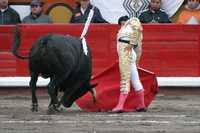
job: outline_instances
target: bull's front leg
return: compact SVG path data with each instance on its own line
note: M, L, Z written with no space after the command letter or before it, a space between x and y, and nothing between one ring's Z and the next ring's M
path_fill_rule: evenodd
M71 70L71 62L69 63L68 61L67 63L65 62L69 60L67 59L69 58L63 58L62 60L62 58L51 53L52 55L51 54L52 59L50 60L54 60L51 63L52 67L53 65L55 70L54 73L55 73L51 78L50 83L48 85L48 91L49 95L51 98L52 104L49 109L50 112L60 111L59 110L60 103L58 101L57 94L56 96L58 87L60 87L61 83L63 83L63 82L69 75L71 71L68 71ZM67 71L66 69L67 67L68 69Z
M29 85L32 90L32 100L31 111L33 112L37 112L38 110L38 102L36 94L36 89L37 91L36 85L38 78L38 74L34 73L31 73L31 78L29 84Z
M56 79L57 78L53 77L50 79L50 83L48 85L48 93L50 97L51 100L48 109L49 107L49 113L60 112L59 107L60 105L59 104L57 94L58 96L58 87L56 83Z

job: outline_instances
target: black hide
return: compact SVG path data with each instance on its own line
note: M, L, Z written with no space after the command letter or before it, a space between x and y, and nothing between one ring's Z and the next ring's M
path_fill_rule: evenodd
M58 80L54 83L53 87L61 88L62 91L64 91L64 95L62 103L64 106L69 107L76 99L84 94L90 89L91 89L90 80L92 72L91 52L89 48L87 48L88 51L87 56L84 52L82 47L82 43L80 39L71 36L67 36L55 34L51 34L42 37L37 41L34 44L30 52L29 68L31 73L39 73L44 77L53 77Z
M51 34L45 35L41 37L36 41L34 43L29 53L29 57L22 57L17 51L21 41L20 37L20 33L21 32L17 31L15 36L15 40L13 48L13 54L18 57L24 59L29 59L29 67L31 78L30 82L30 86L32 89L32 100L33 106L33 111L37 111L38 102L36 95L36 85L39 74L45 78L50 78L50 81L48 85L48 92L51 98L51 104L58 106L62 104L66 107L70 107L75 100L96 86L91 84L90 83L92 72L92 60L90 48L87 45L87 55L83 50L82 41L78 38L70 36L66 36L58 34ZM57 93L58 89L65 93L59 102L57 98Z

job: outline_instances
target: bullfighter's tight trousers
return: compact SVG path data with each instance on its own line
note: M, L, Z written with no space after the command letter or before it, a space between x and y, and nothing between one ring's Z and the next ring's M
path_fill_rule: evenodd
M136 62L137 56L135 51L134 50L133 48L132 50L132 55L131 70L131 81L132 85L134 88L136 92L138 92L144 89L143 88L143 87L141 82L139 78L138 70L137 69Z
M126 50L124 50L128 47L132 47L128 44L124 43L119 43L118 46L119 65L120 73L120 78L121 76L120 83L120 92L127 94L130 92L130 79L135 91L139 91L143 90L143 87L139 78L139 76L136 65L136 54L133 48L131 52L129 52Z
M132 56L132 52L131 52L125 49L128 47L131 47L131 45L124 43L119 43L118 46L118 50L119 62L120 78L121 76L120 83L120 92L123 93L128 94L130 90L130 86L131 72L131 64Z

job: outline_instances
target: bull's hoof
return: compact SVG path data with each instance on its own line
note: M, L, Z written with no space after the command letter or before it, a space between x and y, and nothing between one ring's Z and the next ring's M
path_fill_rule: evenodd
M57 113L62 112L62 109L57 106L59 105L55 104L57 105L53 104L49 106L48 109L48 114L53 114Z
M38 112L38 104L32 104L31 111L34 112Z

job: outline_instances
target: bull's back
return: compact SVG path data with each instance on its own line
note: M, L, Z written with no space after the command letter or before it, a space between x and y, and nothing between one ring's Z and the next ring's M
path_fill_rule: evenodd
M66 66L66 71L71 71L71 73L77 77L78 73L81 79L88 78L86 79L90 78L92 70L92 66L90 49L88 47L88 55L86 55L83 51L82 44L80 39L76 37L68 36L57 34L49 34L44 36L43 36L35 42L31 50L30 55L32 54L37 55L30 59L30 69L33 71L39 71L40 73L47 74L48 76L49 73L54 74L55 70L56 71L52 64L56 65L57 64L62 64L65 68Z
M68 60L73 67L71 71L71 73L66 83L70 83L67 85L72 86L74 86L75 83L78 88L79 85L79 87L85 82L89 82L90 79L92 74L92 62L91 51L89 47L87 47L87 52L88 50L87 56L85 52L84 54L82 43L80 39L76 37L59 35L55 35L52 39L54 40L54 43L52 43L56 49L62 47L60 54L61 53L66 53L69 57L69 53L71 58L69 59ZM61 43L58 43L57 39L58 40L62 40ZM66 84L65 85L66 87Z
M76 85L78 80L82 85L82 82L87 82L90 80L92 73L92 62L91 51L89 47L87 45L87 56L86 54L83 50L83 46L81 41L79 38L71 36L66 36L60 35L62 36L55 36L55 40L58 40L59 38L63 40L63 43L58 44L54 43L54 44L57 48L58 45L64 45L62 51L64 53L70 53L72 58L70 58L72 63L73 61L74 63L72 73L70 76L70 78L68 82L72 83L76 81Z

